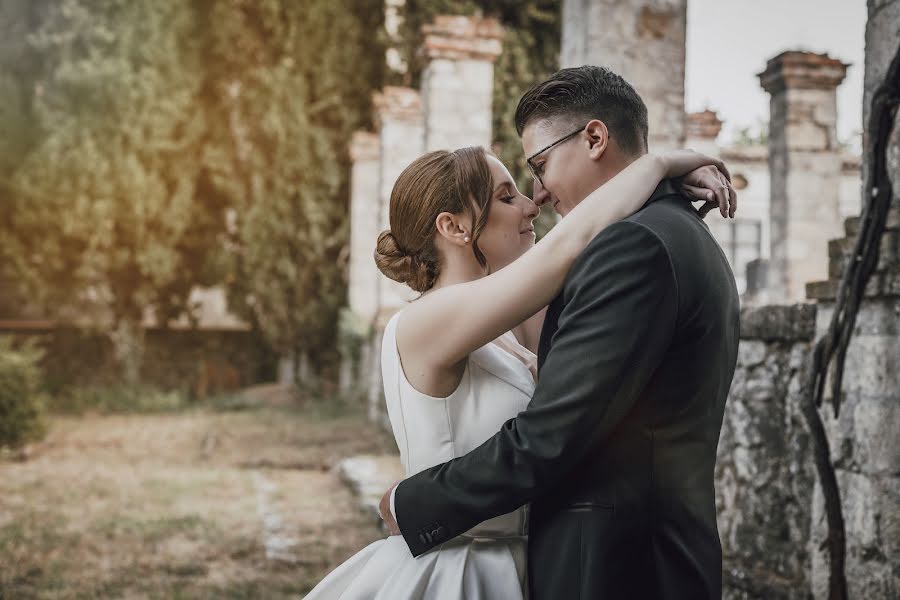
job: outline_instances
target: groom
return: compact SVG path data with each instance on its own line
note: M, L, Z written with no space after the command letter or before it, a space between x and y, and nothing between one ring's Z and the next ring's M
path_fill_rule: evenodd
M415 557L489 519L531 502L529 541L529 587L532 600L581 599L719 599L721 595L721 548L716 525L713 472L724 407L736 363L739 321L738 293L727 261L696 211L680 198L670 182L663 181L642 211L598 234L575 263L559 296L549 306L539 346L539 382L529 406L485 443L468 454L410 477L384 495L382 513L391 530L402 534ZM535 202L552 205L563 217L591 192L647 151L647 109L636 91L619 76L598 66L562 69L526 93L517 107L516 124L535 182Z

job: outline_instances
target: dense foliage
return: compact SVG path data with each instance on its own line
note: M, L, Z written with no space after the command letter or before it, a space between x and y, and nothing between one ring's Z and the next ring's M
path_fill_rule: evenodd
M0 338L0 448L14 448L41 437L44 433L45 427L42 417L43 404L40 397L40 372L38 366L40 354L34 347L14 348L9 339Z
M410 67L406 75L387 75L385 63L384 5L380 0L4 0L0 10L0 317L45 316L107 333L126 380L138 381L145 348L144 326L149 319L162 325L193 311L188 298L194 286L226 286L231 309L252 323L278 353L318 366L335 360L338 311L345 300L349 162L347 145L354 130L371 126L371 94L388 82L417 85L422 63L416 52L421 26L438 14L481 14L497 17L505 26L504 52L496 64L494 107L495 148L527 193L530 188L512 118L518 98L527 87L556 68L559 46L559 1L408 0L398 47Z
M313 2L194 0L65 0L58 2L15 0L2 4L3 41L0 50L0 173L2 281L8 282L0 308L8 313L21 309L106 329L116 345L126 379L138 378L143 346L143 323L150 314L163 324L190 310L188 299L192 286L227 284L235 311L256 325L278 351L333 346L337 312L343 300L341 250L346 243L348 161L346 147L351 131L368 123L370 94L382 84L383 52L368 34L381 28L382 3L335 0Z

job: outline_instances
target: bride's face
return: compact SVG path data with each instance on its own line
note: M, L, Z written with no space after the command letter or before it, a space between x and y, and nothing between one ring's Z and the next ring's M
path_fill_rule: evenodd
M519 192L510 174L501 161L492 156L487 156L493 184L493 190L489 217L478 239L478 245L485 257L492 271L496 271L506 266L518 258L535 244L535 236L533 222L540 212L540 208L528 197Z

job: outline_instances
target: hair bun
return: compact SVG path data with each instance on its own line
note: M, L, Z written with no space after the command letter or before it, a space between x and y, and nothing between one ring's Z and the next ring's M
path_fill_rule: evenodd
M391 279L407 285L416 291L423 292L429 289L434 283L435 274L430 272L426 264L419 261L413 256L408 254L403 250L390 230L384 230L378 237L374 257L375 262L379 270L385 275Z

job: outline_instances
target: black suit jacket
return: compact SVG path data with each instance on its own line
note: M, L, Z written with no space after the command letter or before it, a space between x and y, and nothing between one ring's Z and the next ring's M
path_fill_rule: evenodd
M399 526L412 552L416 556L488 519L532 502L529 545L529 582L532 600L595 598L606 600L625 598L704 599L721 597L721 548L716 525L713 473L725 402L735 369L739 332L739 305L733 275L722 252L693 207L677 195L670 182L663 182L642 211L605 229L589 245L573 266L560 295L551 303L540 340L540 380L530 405L485 443L468 454L415 475L397 486L395 502Z

